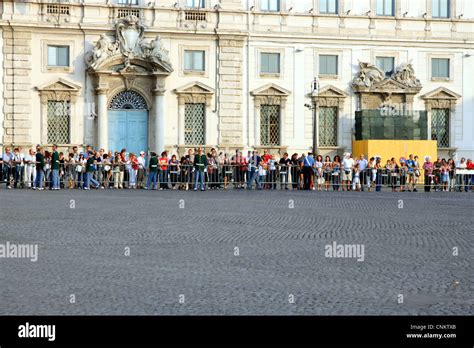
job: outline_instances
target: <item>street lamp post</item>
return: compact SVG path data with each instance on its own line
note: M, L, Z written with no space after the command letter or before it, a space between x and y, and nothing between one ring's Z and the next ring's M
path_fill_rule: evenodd
M317 101L315 97L316 97L319 92L319 82L317 78L315 77L312 83L311 89L312 91L312 101L313 123L313 138L312 151L314 156L316 156L316 151L318 143L318 134L317 113Z

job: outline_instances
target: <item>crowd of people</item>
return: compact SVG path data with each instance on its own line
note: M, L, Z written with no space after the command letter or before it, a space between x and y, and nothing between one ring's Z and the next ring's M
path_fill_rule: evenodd
M343 158L308 154L294 154L290 157L286 152L280 159L264 150L262 154L257 151L248 151L246 155L238 150L231 154L219 152L213 148L206 155L202 148L189 149L186 155L180 158L165 151L160 154L153 152L130 153L125 149L115 153L101 149L95 152L90 145L81 153L75 145L66 155L54 144L49 150L39 145L35 149L31 148L25 154L21 147L5 147L0 162L0 181L5 183L6 188L30 188L36 190L58 190L63 188L76 189L139 189L160 190L173 189L177 190L236 189L273 189L290 190L379 191L384 187L389 187L393 191L416 191L421 187L426 191L474 191L474 164L471 159L438 159L432 163L431 158L425 157L422 162L418 156L410 155L406 158L392 158L383 163L381 158L366 158L362 155L355 159L350 153L344 154Z

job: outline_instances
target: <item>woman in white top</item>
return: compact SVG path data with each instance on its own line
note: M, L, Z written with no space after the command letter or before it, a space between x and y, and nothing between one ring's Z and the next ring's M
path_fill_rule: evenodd
M323 174L323 159L321 155L318 155L314 164L315 177L317 185L317 190L321 192L325 181Z
M26 174L25 181L27 185L28 188L31 188L36 179L36 153L33 149L29 149L29 153L25 156Z

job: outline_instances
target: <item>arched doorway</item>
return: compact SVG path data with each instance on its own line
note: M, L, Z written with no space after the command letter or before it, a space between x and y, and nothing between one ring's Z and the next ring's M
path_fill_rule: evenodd
M134 91L122 91L115 95L110 102L108 108L108 139L109 149L113 151L119 151L124 148L129 152L137 154L141 151L148 151L148 107L146 102L142 95Z

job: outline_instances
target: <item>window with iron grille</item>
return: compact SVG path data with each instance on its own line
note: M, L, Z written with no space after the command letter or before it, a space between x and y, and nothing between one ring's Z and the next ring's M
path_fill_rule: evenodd
M186 103L185 106L184 135L185 145L205 145L205 103Z
M337 117L338 111L337 107L320 107L319 110L318 140L319 146L326 147L332 147L337 146Z
M206 12L190 11L185 11L185 20L190 21L206 21Z
M46 9L47 14L59 14L70 15L70 7L66 5L50 4L48 4L46 8Z
M140 9L130 8L118 8L117 11L117 18L124 18L129 16L132 15L138 18L142 17L141 16L141 14Z
M50 144L70 144L70 101L59 101L49 100L47 106L47 142Z
M263 146L280 146L280 105L261 105L260 124L260 144Z
M449 129L450 121L449 123L450 113L450 109L432 109L431 132L431 139L436 140L439 148L445 148L449 147L450 143L449 134Z

